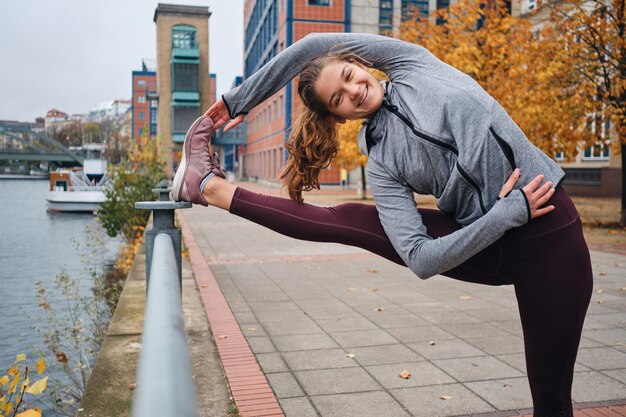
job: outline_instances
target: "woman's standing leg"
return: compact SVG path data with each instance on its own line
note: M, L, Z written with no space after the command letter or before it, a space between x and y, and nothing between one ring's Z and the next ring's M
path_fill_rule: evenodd
M573 417L571 393L575 362L585 317L592 291L593 281L589 252L583 236L581 221L577 218L567 226L541 234L541 226L518 231L517 236L505 236L502 276L514 283L523 329L527 371L533 400L535 417ZM555 216L569 216L567 207L560 206L555 211ZM525 232L534 237L517 241Z

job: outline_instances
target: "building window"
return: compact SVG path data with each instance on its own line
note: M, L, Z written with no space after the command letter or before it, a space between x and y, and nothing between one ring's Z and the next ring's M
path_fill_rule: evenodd
M393 29L393 1L389 0L381 0L379 10L379 31L384 32Z
M145 80L138 80L138 87L145 87L146 85L146 84Z
M143 128L139 128L138 131L138 136L142 136L144 131Z
M429 13L429 0L402 0L402 19L405 20L414 18L415 11L417 11L424 16L428 17Z
M140 120L141 118L142 120L145 119L145 113L143 112L139 112L138 116Z
M173 91L199 91L199 65L195 63L173 63Z
M330 0L308 0L308 2L307 2L309 6L330 6Z
M173 132L178 133L185 133L187 130L193 123L199 115L199 106L173 106Z
M144 96L138 96L138 103L145 103L146 101L146 97Z
M196 31L194 27L185 25L177 25L172 28L172 48L189 49L197 49L196 36Z
M554 155L554 159L557 161L565 161L565 153L561 151L562 152L555 152Z
M583 154L583 160L595 160L593 161L602 160L608 160L610 155L610 145L608 141L606 142L598 142L586 149Z

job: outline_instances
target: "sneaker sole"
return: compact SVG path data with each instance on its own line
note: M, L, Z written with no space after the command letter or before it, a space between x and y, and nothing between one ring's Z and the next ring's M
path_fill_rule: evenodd
M186 159L186 153L191 151L191 139L197 127L202 120L208 118L208 117L204 115L195 120L187 132L183 145L181 162L177 170L173 181L172 190L172 197L176 202L182 201L181 195L185 177L187 172L188 165Z

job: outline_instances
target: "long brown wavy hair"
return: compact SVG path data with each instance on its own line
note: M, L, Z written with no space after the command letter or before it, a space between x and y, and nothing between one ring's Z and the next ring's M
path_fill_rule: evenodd
M319 179L320 170L327 168L339 150L339 142L337 137L336 122L332 120L332 115L315 91L315 84L322 70L331 61L341 61L360 64L369 68L372 64L351 52L330 51L330 52L311 61L300 74L298 85L298 93L303 105L300 113L293 124L286 146L289 156L285 167L279 178L287 188L291 199L299 203L303 202L302 192L320 188Z

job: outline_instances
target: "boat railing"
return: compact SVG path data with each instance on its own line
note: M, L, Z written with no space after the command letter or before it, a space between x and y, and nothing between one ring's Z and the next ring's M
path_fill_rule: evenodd
M160 195L160 201L144 202L136 202L135 208L152 210L152 228L146 231L146 265L147 293L142 342L132 408L132 417L172 416L190 417L198 415L191 364L184 325L182 307L181 230L174 226L174 209L191 208L191 203L166 201L169 193L166 184L159 183L162 187L156 190Z

